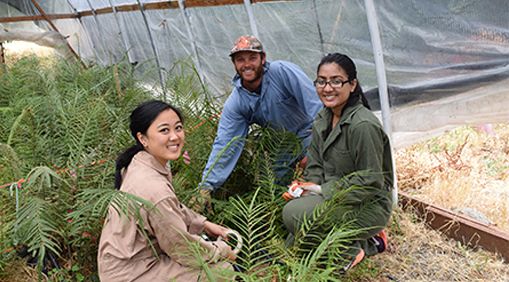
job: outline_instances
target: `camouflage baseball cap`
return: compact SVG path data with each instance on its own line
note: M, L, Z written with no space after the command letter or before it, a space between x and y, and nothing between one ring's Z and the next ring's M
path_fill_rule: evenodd
M230 52L229 56L233 56L235 53L243 51L250 51L259 53L263 53L264 52L263 47L261 43L256 37L248 35L246 35L239 37L235 42L233 47L230 51Z

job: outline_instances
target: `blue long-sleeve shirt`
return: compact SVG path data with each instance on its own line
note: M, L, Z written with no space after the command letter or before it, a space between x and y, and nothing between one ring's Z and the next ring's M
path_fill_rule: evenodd
M261 95L250 91L242 86L240 77L238 73L233 79L234 88L225 103L219 123L216 137L207 163L203 174L201 188L214 190L223 184L232 172L242 152L248 132L249 126L254 123L264 127L270 126L275 129L283 129L295 133L302 141L303 148L307 148L310 144L312 123L317 113L323 108L312 82L299 66L285 61L275 61L271 63L266 62L262 79ZM220 153L233 138L237 139L224 153Z

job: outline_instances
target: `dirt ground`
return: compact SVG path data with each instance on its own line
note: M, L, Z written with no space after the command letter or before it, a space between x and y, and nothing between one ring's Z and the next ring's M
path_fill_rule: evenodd
M499 228L506 232L509 230L509 124L485 125L466 126L458 128L439 137L412 146L396 153L399 188L416 198L467 216ZM371 281L509 281L509 266L501 257L489 252L467 248L455 241L448 239L436 231L429 229L412 214L398 209L393 216L393 223L390 229L388 252L372 258L370 262L381 268L381 272Z
M415 219L414 215L397 210L393 219L393 224L389 230L389 247L388 251L377 256L371 257L367 263L379 268L379 273L372 279L356 279L355 281L482 281L509 281L509 265L503 261L501 257L489 252L481 250L476 251L462 246L453 240L449 240L438 232L430 229L424 224Z

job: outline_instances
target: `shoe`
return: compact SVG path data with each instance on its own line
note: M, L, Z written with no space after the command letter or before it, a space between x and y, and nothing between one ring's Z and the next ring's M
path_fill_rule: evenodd
M359 252L351 262L343 268L344 273L345 272L351 269L358 264L364 259L365 255L365 253L363 249L360 249Z
M385 251L388 245L388 243L387 234L385 230L382 230L382 231L373 237L371 238L377 248L379 254Z

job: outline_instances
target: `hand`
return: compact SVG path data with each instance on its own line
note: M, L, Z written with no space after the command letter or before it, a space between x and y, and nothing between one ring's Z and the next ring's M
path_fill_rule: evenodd
M321 193L322 195L321 186L311 182L303 182L305 183L300 183L300 188L304 190L302 194L304 196L309 195L316 194L320 195Z
M182 155L183 159L183 162L187 165L189 165L191 163L191 159L187 150L185 151L184 151Z
M213 236L218 238L216 244L221 250L221 255L226 258L230 260L235 261L237 256L236 256L240 249L242 245L242 238L237 238L239 241L237 245L238 250L233 250L229 245L224 242L229 240L229 236L228 235L234 231L231 230L223 226L213 223L207 220L204 225L204 230L208 235ZM239 237L238 233L235 232Z
M305 191L300 187L301 183L299 180L295 180L289 185L288 186L288 191L284 193L283 193L282 197L287 201L291 200L295 198L299 198L302 194Z
M199 195L195 196L193 196L189 202L189 207L190 205L191 209L198 213L202 213L207 210L207 213L212 215L213 211L211 201L211 190L207 190L201 189L199 191Z
M209 221L205 221L204 226L204 231L209 235L210 235L214 237L219 237L226 238L227 241L228 235L227 236L229 229L220 225L213 223Z
M237 257L237 256L232 249L226 242L222 241L217 241L213 244L215 244L219 250L220 257L222 257L232 261L235 261Z
M288 186L289 188L290 189L281 196L287 201L303 196L306 196L314 194L321 194L321 186L311 182L301 182L297 180L295 180Z

